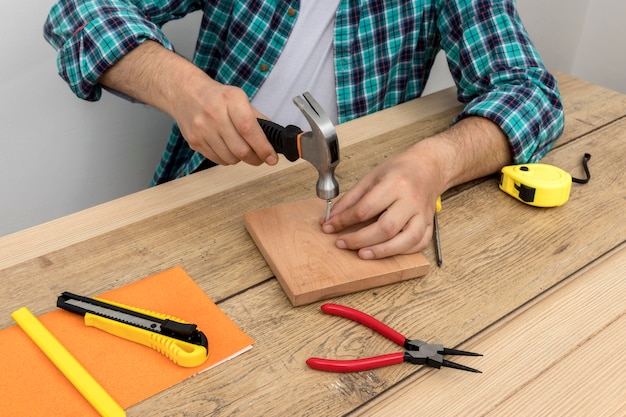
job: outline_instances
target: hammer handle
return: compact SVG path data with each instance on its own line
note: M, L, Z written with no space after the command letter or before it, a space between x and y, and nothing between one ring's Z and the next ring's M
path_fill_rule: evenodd
M275 151L282 154L290 161L295 161L301 157L299 146L300 138L303 132L298 126L290 125L284 127L268 120L258 119L258 121L270 143L271 143Z

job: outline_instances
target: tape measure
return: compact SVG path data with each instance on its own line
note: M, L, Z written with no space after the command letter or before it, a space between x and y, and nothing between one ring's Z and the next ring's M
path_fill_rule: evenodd
M586 175L585 179L574 178L568 173L560 168L545 164L525 164L505 166L501 171L499 188L506 193L526 204L539 207L554 207L562 205L569 200L572 182L584 184L588 182L590 178L587 162L590 158L591 154L585 154L582 162Z

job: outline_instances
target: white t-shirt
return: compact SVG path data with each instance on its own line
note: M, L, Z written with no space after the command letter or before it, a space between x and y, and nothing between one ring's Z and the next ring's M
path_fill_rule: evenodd
M300 11L291 34L275 66L250 103L276 123L283 125L293 124L304 130L311 130L300 110L293 104L292 98L305 92L310 92L326 112L333 123L337 123L336 86L333 58L335 16L340 0L301 0Z

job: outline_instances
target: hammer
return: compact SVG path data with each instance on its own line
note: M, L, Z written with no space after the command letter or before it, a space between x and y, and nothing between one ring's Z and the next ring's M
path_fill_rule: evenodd
M317 169L319 176L316 186L317 197L327 200L325 220L329 220L332 199L339 195L339 186L334 175L335 169L339 162L339 144L334 126L327 114L309 92L293 98L294 104L299 108L310 125L311 131L303 132L298 126L290 125L284 127L270 121L259 119L258 120L265 134L277 153L283 154L288 160L293 162L301 158L308 161Z

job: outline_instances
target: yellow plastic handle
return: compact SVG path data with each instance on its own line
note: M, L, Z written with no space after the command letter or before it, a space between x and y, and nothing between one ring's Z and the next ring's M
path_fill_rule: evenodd
M122 338L139 343L155 350L162 354L175 363L184 367L193 367L198 366L204 363L208 357L209 351L205 347L158 334L150 331L91 314L87 313L85 316L85 324L99 329ZM165 314L134 307L115 302L94 297L95 300L153 317L163 320L169 319L181 323L186 323L184 320Z
M84 320L86 325L97 328L111 334L143 345L152 348L165 356L176 364L185 367L193 367L198 366L204 363L208 356L208 351L205 347L162 335L151 331L89 313L86 313Z
M440 196L437 198L436 205L436 211L437 213L441 211L442 207L441 197Z

